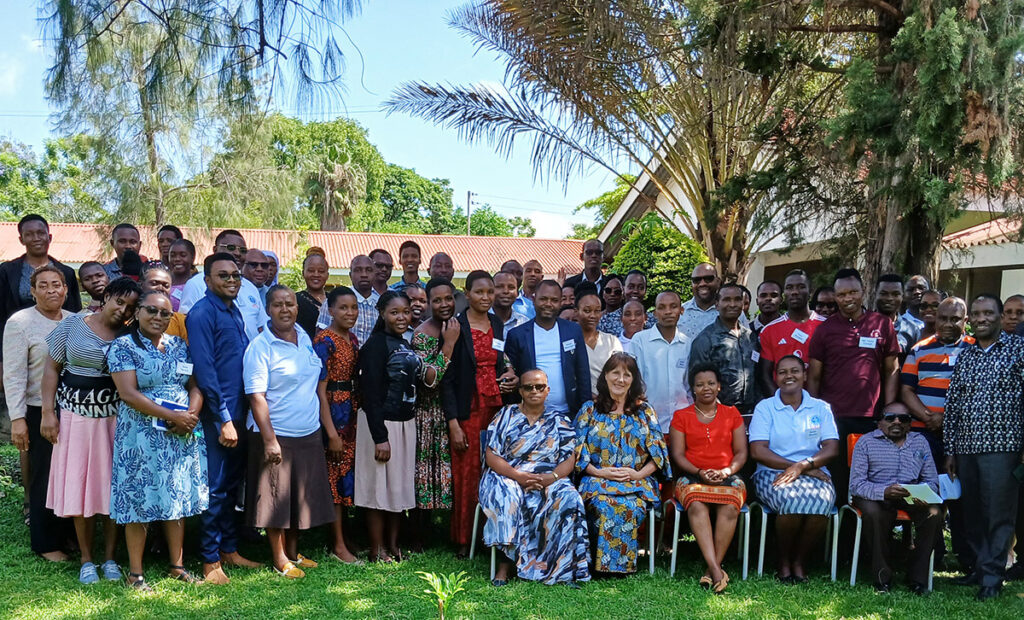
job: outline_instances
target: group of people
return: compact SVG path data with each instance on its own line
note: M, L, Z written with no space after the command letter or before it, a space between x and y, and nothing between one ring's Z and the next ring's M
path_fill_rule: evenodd
M265 529L275 572L296 579L318 564L298 551L298 532L328 524L333 561L359 564L345 511L358 507L366 522L369 561L396 562L430 536L436 510L450 513L450 539L462 556L473 542L475 507L486 516L482 540L504 554L492 583L499 587L512 578L574 585L598 575L636 572L641 529L653 508L684 510L706 566L700 586L720 594L730 582L723 563L743 507L756 499L775 519L779 580L805 583L808 560L837 505L852 504L864 518L875 588L892 588L891 530L899 512L908 514L917 531L906 578L911 591L925 593L929 554L942 554L945 506L912 499L905 485L924 484L938 492L940 471L961 482L961 498L947 503L953 545L967 584L977 584L980 599L998 596L1004 578L1019 578L1024 502L1019 502L1024 422L1024 338L1024 297L977 296L970 302L932 290L925 277L882 276L874 289L875 311L864 306L868 292L855 269L842 269L812 294L810 275L799 269L751 290L721 278L711 263L694 267L690 299L673 290L658 291L650 307L645 273L605 274L604 247L597 239L583 244L581 273L558 280L546 278L540 262L508 260L497 273L470 271L458 288L451 258L442 252L430 257L427 281L420 280L421 249L411 240L398 249L402 277L392 285L393 257L382 248L350 259L350 286L329 286L327 254L313 247L303 260L304 291L277 284L278 257L249 247L238 230L221 231L197 272L195 247L172 225L157 231L158 260L140 257L141 232L129 223L112 229L110 263L84 263L77 274L48 255L49 228L42 216L28 215L18 224L25 255L0 266L3 380L15 444L23 452L32 550L47 560L66 561L72 540L81 554L81 582L122 579L115 554L119 525L124 525L131 588L149 590L142 566L149 524L162 521L171 576L188 582L229 583L224 567L259 567L239 553L240 527ZM202 575L193 575L183 564L184 518L199 515ZM103 562L94 561L94 533L104 527ZM1006 572L1010 552L1019 560Z

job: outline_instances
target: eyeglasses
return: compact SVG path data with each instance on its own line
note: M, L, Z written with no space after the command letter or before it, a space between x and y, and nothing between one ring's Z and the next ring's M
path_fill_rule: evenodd
M226 249L230 253L239 253L244 254L249 250L244 246L237 246L233 244L219 244L218 247Z
M247 266L254 269L269 269L271 262L260 262L248 261L244 264Z
M154 316L158 315L161 319L168 319L173 316L173 312L165 309L161 309L151 305L141 305L140 308L146 311L149 315Z
M240 272L236 271L229 273L225 272L221 272L216 274L218 278L224 281L229 281L233 280L240 281L242 277Z
M704 276L691 277L692 284L696 285L702 283L709 284L713 283L717 276L715 275L706 275Z
M912 418L911 414L901 413L902 414L884 413L882 419L886 422L891 423L896 421L902 424L907 424L911 422Z
M520 387L521 390L525 392L531 392L533 391L538 392L542 392L548 388L548 384L522 384Z

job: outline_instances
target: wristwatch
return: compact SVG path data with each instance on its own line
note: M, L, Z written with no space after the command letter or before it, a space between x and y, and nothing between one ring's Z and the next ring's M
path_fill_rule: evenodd
M814 468L814 461L813 457L809 457L805 459L805 461L809 466L809 468Z

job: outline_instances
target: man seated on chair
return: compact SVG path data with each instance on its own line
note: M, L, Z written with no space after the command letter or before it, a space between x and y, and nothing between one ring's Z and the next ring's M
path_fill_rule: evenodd
M862 513L865 537L870 550L874 588L882 593L890 590L892 575L888 546L898 511L905 511L915 525L916 532L914 548L910 553L907 578L910 590L919 595L926 593L930 558L934 546L930 541L934 541L943 517L941 504L927 504L915 498L911 504L906 501L910 493L902 484L927 484L938 494L938 480L936 466L927 441L918 433L909 433L912 417L909 411L902 403L894 402L886 406L878 423L878 429L862 436L856 443L852 456L849 492L854 506Z

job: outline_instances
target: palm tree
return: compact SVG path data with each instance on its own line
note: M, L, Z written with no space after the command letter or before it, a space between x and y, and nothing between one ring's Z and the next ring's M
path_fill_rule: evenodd
M779 151L766 129L797 123L834 103L839 83L797 63L781 71L758 71L767 58L776 69L782 42L750 35L747 12L723 9L712 17L690 13L695 2L657 0L568 2L546 0L487 0L452 12L449 22L484 50L495 52L507 62L507 87L486 84L455 86L409 83L400 86L385 105L389 111L408 113L457 130L465 140L485 142L507 157L520 136L532 138L531 154L537 176L565 179L595 165L614 172L629 166L658 188L658 209L703 246L722 272L742 277L751 264L751 254L783 234L792 233L801 213L799 205L774 203L769 184L729 185L736 179L752 179L772 168Z

